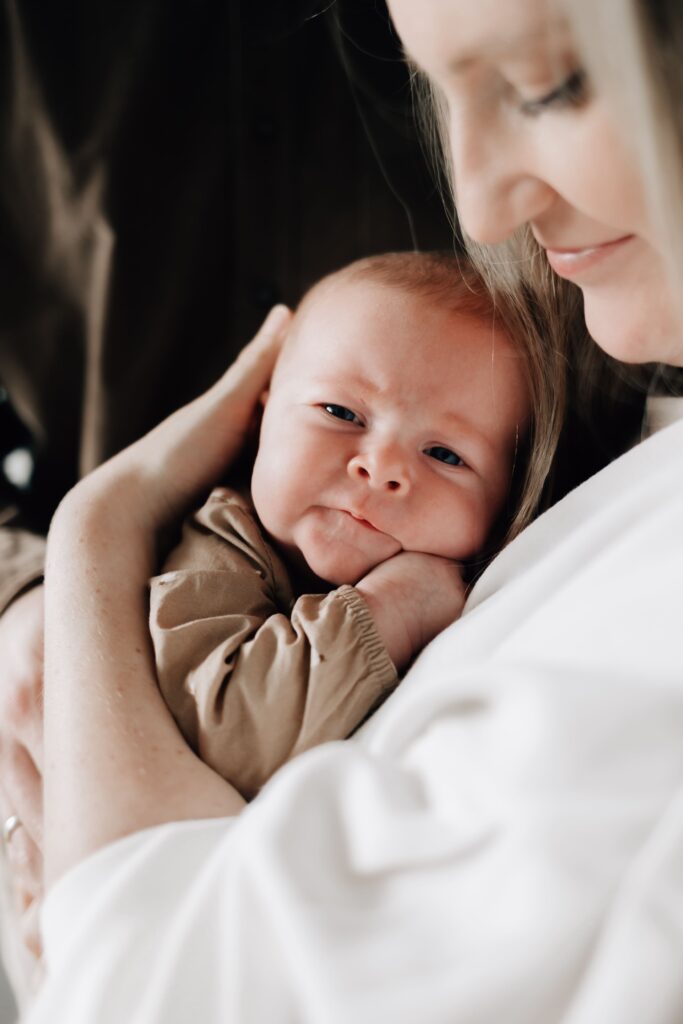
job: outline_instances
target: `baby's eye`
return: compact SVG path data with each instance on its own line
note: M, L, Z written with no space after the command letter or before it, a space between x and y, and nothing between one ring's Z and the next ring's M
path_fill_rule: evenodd
M458 466L465 465L464 460L453 451L443 446L433 446L425 450L425 454L436 460L452 466Z
M323 410L331 416L343 420L343 421L356 423L362 425L359 417L351 410L341 405L330 403L324 403L322 406Z

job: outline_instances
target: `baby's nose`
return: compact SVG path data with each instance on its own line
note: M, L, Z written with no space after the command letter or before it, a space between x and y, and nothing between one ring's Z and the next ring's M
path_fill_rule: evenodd
M348 463L348 473L352 478L364 481L370 488L394 493L398 496L407 494L410 489L410 478L405 460L394 450L385 449L361 453L354 456Z

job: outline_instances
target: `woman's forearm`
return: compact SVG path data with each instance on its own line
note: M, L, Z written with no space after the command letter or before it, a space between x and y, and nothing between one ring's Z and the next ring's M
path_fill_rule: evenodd
M46 580L45 763L45 865L48 884L76 862L103 845L136 830L171 820L220 816L239 812L244 802L236 791L204 765L186 745L158 691L147 629L146 594L143 582L154 569L154 537L134 537L126 526L135 492L122 481L117 494L102 499L82 485L60 506L50 534Z
M292 314L284 306L272 310L257 335L213 387L79 483L58 508L48 539L46 578L45 747L45 864L48 883L99 846L137 830L168 821L236 814L245 803L236 791L206 766L188 749L158 691L148 630L146 583L156 568L158 532L179 521L201 492L215 482L240 452L262 393L268 383Z

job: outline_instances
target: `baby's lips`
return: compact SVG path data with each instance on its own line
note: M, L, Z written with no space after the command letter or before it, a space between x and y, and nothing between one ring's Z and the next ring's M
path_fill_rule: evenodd
M368 527L378 532L383 532L368 519L364 516L359 513L357 513L350 509L346 509L345 512L349 515L355 520Z

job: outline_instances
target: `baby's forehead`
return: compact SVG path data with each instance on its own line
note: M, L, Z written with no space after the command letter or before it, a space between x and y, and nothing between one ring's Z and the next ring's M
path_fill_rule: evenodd
M474 374L489 371L490 364L513 355L519 360L519 353L492 313L487 316L467 303L400 287L372 279L336 275L308 293L293 318L273 383L299 377L347 375L359 370L402 385L433 376L435 366L443 381L458 382ZM479 354L473 357L473 347Z
M371 334L381 330L383 322L382 310L386 308L387 297L393 303L409 303L413 314L418 311L428 315L437 312L448 313L458 317L468 315L466 309L460 309L457 302L449 303L424 290L377 277L370 273L363 275L350 269L337 272L324 278L308 291L297 308L286 344L292 349L298 341L314 336L324 342L326 330L335 335L335 343L344 345L344 336L335 329L340 321L352 319L359 330L367 326L369 343ZM388 321L387 329L392 329L392 324Z
M397 284L378 279L370 273L362 274L352 269L343 269L323 278L308 290L301 301L295 313L295 320L301 321L314 313L347 303L351 297L357 297L360 293L366 296L374 294L378 297L392 291L405 293L407 289L402 288Z

